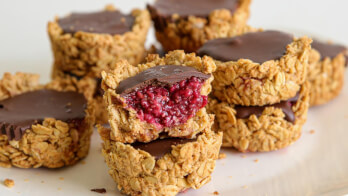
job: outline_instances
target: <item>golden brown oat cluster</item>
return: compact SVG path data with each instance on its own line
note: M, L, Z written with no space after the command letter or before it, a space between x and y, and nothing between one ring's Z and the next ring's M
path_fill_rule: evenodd
M215 71L216 66L212 59L208 57L201 58L192 53L193 54L186 54L182 51L173 51L168 53L165 57L161 58L157 55L149 55L147 58L147 63L134 66L125 61L118 61L114 70L109 72L103 72L102 75L103 79L102 86L105 92L104 97L107 104L107 108L109 115L109 123L117 141L125 143L132 143L136 141L147 142L157 139L161 133L166 133L171 137L179 137L194 138L197 134L210 127L213 122L213 115L209 115L204 108L200 109L193 118L190 119L185 123L181 125L159 129L155 126L139 119L135 110L131 108L127 108L125 104L125 100L121 95L116 93L116 89L121 81L125 79L133 76L151 67L162 65L175 65L190 66L206 74L210 74ZM208 95L211 90L211 83L214 77L212 76L206 80L202 87L201 92L202 95Z
M176 195L180 192L190 188L197 189L210 181L212 173L215 167L215 161L218 157L222 138L222 133L215 133L209 129L204 130L202 134L198 136L196 141L172 146L172 150L159 159L155 159L152 155L145 151L137 149L130 144L126 144L117 141L110 129L99 127L97 128L104 142L102 151L109 169L109 173L118 185L118 189L128 195L136 196L145 195L172 196Z
M316 50L312 49L309 56L309 65L307 79L309 81L311 86L309 96L310 94L310 106L324 104L336 97L341 91L343 86L344 80L344 75L346 60L346 58L343 53L338 54L335 58L326 57L322 61L320 53Z
M211 12L208 18L206 18L191 16L187 18L180 18L180 16L173 15L172 18L176 21L170 23L163 29L156 29L156 38L162 45L165 51L169 51L181 49L187 52L195 52L207 41L212 39L237 36L248 32L257 31L256 29L246 25L248 19L250 14L249 7L251 3L251 0L240 0L239 6L233 14L227 9L215 10Z
M256 63L250 60L245 59L241 59L237 61L232 61L226 62L216 61L217 69L213 74L214 76L214 80L212 84L213 88L213 95L221 101L231 104L236 104L245 106L273 104L290 98L296 95L307 76L308 60L311 47L311 38L303 37L298 39L294 39L292 43L288 45L284 56L277 60L268 61L262 64Z
M39 81L39 75L35 74L30 74L20 73L20 72L13 75L9 73L4 73L3 77L0 81L0 100L7 99L7 98L15 96L21 93L36 90L40 88Z
M292 107L295 117L295 122L290 122L285 119L285 114L280 108L272 107L266 107L258 118L255 114L246 119L241 119L236 116L236 105L231 104L219 101L213 98L211 99L207 108L209 112L215 113L215 122L213 129L217 131L223 131L224 134L222 147L233 147L243 152L251 151L252 152L263 152L281 149L290 145L298 139L301 135L301 129L306 120L309 103L309 83L305 82L300 88L299 99Z
M21 168L36 168L41 167L54 168L58 168L75 164L79 160L87 156L90 144L90 138L93 131L94 119L94 109L89 103L85 112L85 117L78 126L74 123L69 123L54 119L55 118L47 118L41 123L35 124L28 128L19 140L8 140L7 135L0 135L0 166L5 167L9 167L13 166ZM33 74L17 73L14 76L6 72L0 82L0 100L15 96L27 92L40 89L50 89L60 91L76 91L68 87L60 86L56 84L52 85L55 81L45 86L37 84L39 77Z

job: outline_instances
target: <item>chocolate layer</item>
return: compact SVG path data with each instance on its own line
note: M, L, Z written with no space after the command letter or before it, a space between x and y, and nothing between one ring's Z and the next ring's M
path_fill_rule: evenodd
M348 64L348 50L345 46L337 44L333 44L321 42L317 40L313 40L312 47L312 48L316 50L320 53L321 57L321 61L322 60L327 57L332 58L330 59L334 58L341 53L345 53L344 54L346 58L346 64Z
M123 34L127 32L132 30L132 27L134 23L134 17L130 15L125 15L118 11L101 11L103 12L85 13L74 13L64 18L59 19L58 22L59 26L62 28L64 33L69 33L73 34L80 31L89 33L108 34L114 35L117 34Z
M163 65L161 66L156 66L148 69L134 76L121 81L119 85L116 90L117 93L123 95L127 94L137 89L150 85L150 84L162 86L175 84L183 80L188 79L194 76L204 80L208 79L211 75L204 74L192 67L187 66L171 65Z
M165 155L166 154L171 152L173 144L175 146L180 144L184 144L189 142L193 142L197 140L196 139L192 139L172 138L166 138L164 139L159 139L152 141L148 143L142 143L138 142L131 144L134 148L145 151L152 155L153 156L157 159L159 159Z
M203 0L205 1L199 0L158 0L152 5L147 6L151 14L151 16L155 24L156 30L162 30L166 27L168 23L173 22L172 15L176 14L180 16L180 18L186 19L190 16L194 16L204 18L208 18L209 14L213 11L219 9L227 9L231 11L231 14L235 12L239 5L239 0Z
M192 16L207 18L212 11L219 9L229 9L233 13L237 9L239 4L239 0L203 0L205 1L199 0L157 0L153 6L149 5L150 9L154 11L161 16L167 18L171 17L173 14L177 14L181 17L185 17Z
M225 62L230 61L237 61L240 59L248 59L260 64L270 60L278 60L285 54L286 50L288 44L292 43L293 39L293 36L289 34L276 31L265 31L261 32L249 33L239 36L231 38L223 38L207 41L198 51L198 55L201 56L207 55L217 60Z
M273 107L282 109L282 110L285 115L285 119L290 122L293 123L295 122L295 115L292 109L292 106L297 102L299 98L299 94L296 95L296 96L286 101L282 101L279 103L271 105L259 106L241 106L239 105L235 107L237 114L236 113L237 118L246 119L250 117L250 116L254 114L258 117L260 117L265 108L269 107Z
M85 119L85 111L87 102L83 95L75 92L60 92L52 90L38 90L36 91L28 92L17 96L0 101L0 133L7 135L9 140L20 140L25 130L29 128L34 124L41 123L46 118L54 118L66 122L73 122Z

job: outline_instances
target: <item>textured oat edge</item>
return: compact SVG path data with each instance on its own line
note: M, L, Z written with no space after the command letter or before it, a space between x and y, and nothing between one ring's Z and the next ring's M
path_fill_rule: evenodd
M40 167L57 168L75 164L78 160L87 156L89 149L91 135L93 131L94 119L94 109L89 103L86 110L86 115L81 124L81 127L76 127L74 123L68 123L51 118L46 118L42 123L33 125L28 129L25 132L19 141L13 140L9 141L6 135L0 135L0 166L8 168L13 166L21 168L36 168ZM6 72L0 82L0 100L15 96L26 92L45 88L50 89L54 89L60 91L70 91L70 89L56 89L53 87L47 87L38 84L39 75L31 74L19 73L12 75Z
M135 17L135 21L132 30L121 35L96 34L83 32L78 32L73 35L69 34L64 34L57 21L57 17L54 22L49 22L47 27L53 53L54 57L54 67L62 71L69 72L79 76L90 75L94 77L100 77L101 70L108 70L113 61L117 61L121 59L126 59L132 64L138 64L143 60L145 52L144 44L146 39L148 30L151 24L150 16L147 10L143 10L135 9L130 13ZM115 8L109 6L106 10L114 10Z
M75 91L83 94L89 102L95 109L95 113L96 123L100 124L104 124L108 122L108 116L105 103L102 96L95 96L96 90L98 87L97 79L91 76L87 75L78 79L78 78L62 72L54 67L52 76L53 80L48 84L47 83L46 87L51 88L58 90L66 90Z
M7 98L12 97L25 92L36 90L40 88L39 81L39 75L35 74L27 74L19 72L13 74L6 72L0 80L0 100L6 99Z
M346 60L344 53L339 53L336 57L332 58L327 57L322 60L320 54L316 49L312 49L309 56L309 66L308 70L307 79L310 83L311 86L309 96L310 94L310 106L320 105L328 102L338 96L341 91L343 87L344 81L344 75Z
M176 65L191 66L204 73L211 74L216 68L215 64L211 58L207 57L200 58L193 54L186 54L182 51L172 51L162 58L155 54L147 56L147 63L134 66L125 61L118 62L116 68L109 72L102 72L102 87L104 90L104 99L107 104L107 108L109 116L109 123L118 142L131 143L136 141L147 142L157 139L160 133L164 132L173 137L179 137L194 138L198 133L211 126L213 122L213 116L208 114L207 113L205 108L200 109L193 118L189 119L186 123L173 127L159 130L153 125L144 121L139 120L135 110L130 108L126 108L123 97L116 93L116 89L121 81L127 78L135 75L142 71L155 66L162 65ZM213 79L212 75L208 80L206 80L201 90L201 95L208 95L211 90L211 83Z
M109 168L109 173L117 184L119 190L128 195L140 196L141 195L154 195L173 196L184 190L189 188L198 189L210 181L212 173L215 167L215 162L218 157L221 145L222 133L213 133L210 129L206 129L197 139L197 141L187 143L174 146L171 152L165 155L161 158L157 160L147 152L133 148L131 145L115 141L112 130L98 126L98 130L104 143L102 153Z
M209 19L191 16L187 19L177 19L180 17L173 15L173 19L178 21L170 23L168 25L165 29L161 30L156 29L156 36L157 40L161 43L165 51L170 51L179 49L183 49L187 52L194 52L198 50L206 41L213 39L227 37L231 37L243 34L249 32L257 31L257 29L251 27L246 24L250 14L249 7L251 3L251 0L240 0L241 2L239 7L232 15L229 10L225 9L217 10L211 12L208 18Z
M237 61L221 62L216 60L217 69L214 73L214 81L212 82L213 90L212 94L221 101L245 106L256 105L264 105L277 103L283 100L287 100L292 97L294 97L299 90L301 85L306 79L307 74L309 53L310 53L312 40L307 37L295 38L293 42L287 46L285 55L278 60L272 60L259 64L246 59L241 59Z
M248 151L255 152L263 152L276 150L287 147L297 140L301 135L301 129L307 118L307 113L309 105L309 83L305 82L301 87L299 100L292 108L294 112L296 119L294 123L289 122L284 119L285 114L283 112L280 108L266 107L261 116L252 115L247 119L238 119L236 116L236 112L233 105L224 102L220 102L215 99L210 99L208 107L208 111L215 114L215 122L212 130L224 132L222 147L233 147L240 151L244 152Z

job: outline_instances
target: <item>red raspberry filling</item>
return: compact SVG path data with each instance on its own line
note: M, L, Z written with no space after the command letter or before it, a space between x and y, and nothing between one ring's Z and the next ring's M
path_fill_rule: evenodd
M207 96L201 95L200 93L204 80L192 76L190 79L183 80L170 86L157 86L151 85L139 90L129 93L125 97L127 105L137 111L138 118L152 124L156 125L157 128L170 127L185 123L188 119L193 117L199 109L203 108L207 103Z

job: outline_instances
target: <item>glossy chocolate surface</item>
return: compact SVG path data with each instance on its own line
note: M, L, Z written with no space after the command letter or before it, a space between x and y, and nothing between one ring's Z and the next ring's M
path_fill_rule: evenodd
M231 38L223 38L207 41L198 51L198 55L201 56L207 55L217 60L225 62L232 61L237 61L240 59L248 59L261 64L267 61L272 60L278 60L285 54L288 44L292 43L293 39L293 36L289 34L276 31L265 31L261 32L249 33L239 36Z
M158 0L152 5L147 6L159 15L163 17L170 17L174 14L178 14L181 17L195 16L204 18L208 17L211 12L218 9L229 9L232 13L237 9L239 4L239 0L182 0Z
M102 34L109 34L113 35L118 34L123 34L127 32L132 30L132 27L134 23L134 17L130 15L125 15L118 11L101 11L103 12L85 13L74 13L64 18L60 18L58 21L59 26L62 28L64 33L69 33L73 34L80 31L84 32Z
M148 69L134 76L121 81L119 85L116 90L118 94L124 95L137 89L153 84L161 86L164 85L171 85L186 79L188 79L194 76L201 79L208 79L211 75L204 74L192 67L187 66L171 65L163 65L159 66L156 66Z
M347 61L348 55L348 51L346 47L342 45L337 44L333 44L321 42L317 40L313 40L312 47L312 48L316 50L320 53L321 57L321 61L322 60L327 57L331 58L331 59L336 57L339 54L343 52L345 55Z
M295 115L292 109L292 106L297 102L299 98L299 94L296 95L296 96L286 101L282 101L279 103L271 105L259 106L242 106L238 105L235 107L236 113L237 111L236 117L238 118L245 119L249 118L253 114L259 117L263 114L262 113L266 107L273 107L282 109L282 110L285 115L285 119L290 122L293 123L295 122Z
M16 139L14 140L19 140L25 130L29 128L34 124L41 123L46 118L54 118L66 122L84 119L87 102L83 95L75 92L62 92L51 90L38 90L36 91L28 92L0 101L0 126L1 134L6 134L9 140Z

